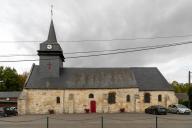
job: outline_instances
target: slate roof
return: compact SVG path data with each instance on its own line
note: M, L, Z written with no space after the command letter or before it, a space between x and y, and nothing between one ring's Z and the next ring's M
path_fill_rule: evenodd
M159 91L163 90L161 91L168 90L173 90L170 85L161 73L157 68L144 68L138 67L140 68L131 68L131 69L133 72L135 76L137 82L137 86L138 85L140 90L145 91Z
M19 91L13 91L9 92L0 92L0 98L18 98L21 92Z
M62 51L62 49L58 43L57 40L55 31L54 27L53 20L51 20L49 31L47 40L40 44L40 51L50 51L48 52L53 51ZM48 49L45 47L49 44L53 45L53 48L52 49Z
M56 43L57 41L55 30L53 22L53 20L51 20L50 29L49 30L48 39L46 39L50 42Z
M54 27L53 20L51 20L49 31L49 32L47 40L42 43L40 43L40 50L38 50L38 55L48 55L50 56L59 55L61 58L63 62L65 58L64 57L62 49L60 45L58 44L55 31ZM47 49L47 45L52 45L52 48L51 49Z
M39 66L34 66L30 77L26 85L26 88L42 88L61 89L75 89L92 88L90 89L97 88L118 88L133 87L137 87L135 79L133 73L128 69L123 69L97 68L62 68L60 73L60 77L58 78L40 78L39 75Z
M162 75L158 70L157 68L63 68L61 69L61 73L59 78L41 78L39 75L39 66L35 65L37 66L33 66L31 73L26 83L25 88L28 89L103 89L107 88L109 89L116 88L114 89L123 88L138 88L141 90L154 90L158 91L163 90L171 90L170 86L163 76Z

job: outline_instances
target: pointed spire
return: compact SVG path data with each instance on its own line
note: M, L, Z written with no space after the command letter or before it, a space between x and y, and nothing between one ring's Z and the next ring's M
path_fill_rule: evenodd
M54 27L53 20L51 18L50 30L49 28L48 40L47 38L48 42L55 43L57 42L57 40Z
M57 42L57 40L54 27L53 20L53 5L51 5L51 22L49 32L48 38L48 42L55 43Z

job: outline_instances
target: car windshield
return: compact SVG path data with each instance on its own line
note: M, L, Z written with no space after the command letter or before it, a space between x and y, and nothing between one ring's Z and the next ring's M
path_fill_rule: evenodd
M177 108L188 108L186 106L179 104L175 106L179 107Z
M156 106L160 109L164 109L164 107L159 105L160 106Z

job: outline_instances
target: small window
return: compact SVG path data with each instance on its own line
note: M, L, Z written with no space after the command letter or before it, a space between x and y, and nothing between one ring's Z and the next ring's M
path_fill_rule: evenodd
M130 95L127 95L126 100L128 102L130 102Z
M161 102L162 100L162 95L158 95L158 101Z
M144 103L150 103L150 93L145 93L144 96Z
M56 100L57 104L60 104L60 97L56 97Z
M103 99L106 100L108 99L107 94L103 94Z
M74 96L73 94L69 94L69 100L73 100Z
M91 94L89 94L89 98L94 98L94 96L91 92Z
M111 104L115 104L116 102L116 93L114 92L112 92L108 94L108 103Z

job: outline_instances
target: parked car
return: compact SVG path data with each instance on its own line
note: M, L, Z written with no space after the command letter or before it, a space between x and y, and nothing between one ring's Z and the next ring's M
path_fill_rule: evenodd
M158 105L155 105L151 106L145 109L145 113L154 114L156 115L161 114L166 115L167 113L167 109L165 107Z
M168 108L168 112L178 114L191 114L191 110L185 106L180 104L171 104L173 105L169 105Z
M15 107L10 107L10 109L16 111L17 113L17 108Z
M5 107L0 107L0 116L6 117L12 115L17 116L18 114L17 110L15 109L17 108Z

